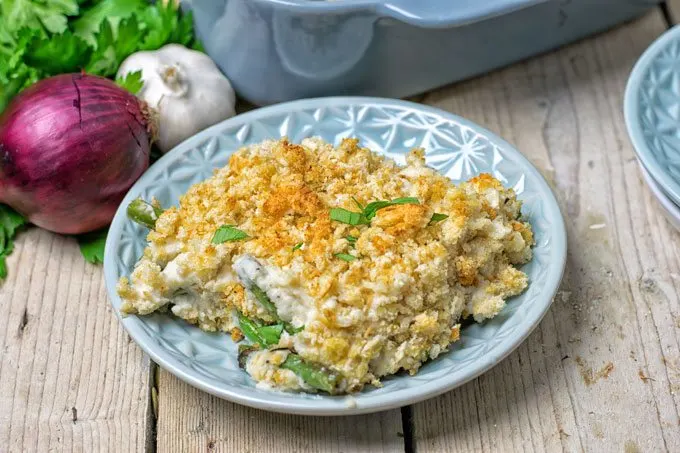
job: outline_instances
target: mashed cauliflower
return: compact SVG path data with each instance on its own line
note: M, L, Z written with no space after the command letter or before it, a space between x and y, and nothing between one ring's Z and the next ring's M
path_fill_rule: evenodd
M527 285L527 276L515 267L531 260L533 240L530 225L520 219L521 202L490 175L482 174L458 186L425 165L423 150L417 149L408 154L406 167L358 145L357 139L345 139L337 148L313 137L295 145L283 139L242 148L231 157L229 164L205 181L195 185L181 198L179 206L166 209L148 235L149 245L129 278L120 279L118 291L123 301L122 313L145 315L164 308L206 331L222 330L240 339L238 314L266 325L284 321L289 328L276 346L251 353L246 359L245 370L264 387L293 390L312 390L303 379L281 365L290 352L339 378L335 393L355 392L367 384L379 385L379 378L404 370L414 374L425 361L437 357L459 338L460 320L470 316L479 322L495 316L504 307L506 298L519 294ZM382 207L369 222L346 223L330 217L333 208L359 213L371 202L406 198L406 202ZM247 238L215 244L211 239L221 225L232 225L247 234ZM251 289L254 284L263 291L275 306L275 313L262 304Z

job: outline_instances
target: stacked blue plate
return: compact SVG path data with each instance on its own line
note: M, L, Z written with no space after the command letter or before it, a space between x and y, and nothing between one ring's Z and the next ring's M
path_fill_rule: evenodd
M625 118L629 134L641 166L643 178L671 223L680 231L680 27L675 27L663 35L649 47L634 67L628 82L625 97Z

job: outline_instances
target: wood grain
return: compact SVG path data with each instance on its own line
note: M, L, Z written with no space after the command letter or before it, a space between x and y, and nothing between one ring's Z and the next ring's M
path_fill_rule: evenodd
M680 267L679 234L667 223L642 181L627 134L622 114L623 93L628 75L639 54L667 27L657 9L644 18L610 32L482 78L428 95L424 102L466 116L513 142L546 176L560 200L568 231L569 255L564 282L551 309L538 328L518 350L485 375L459 389L413 407L414 443L417 453L436 452L507 451L680 451L680 352L679 345L680 309L678 298Z
M33 228L19 235L16 249L8 260L9 276L0 289L0 306L4 314L0 320L0 340L2 344L0 359L0 452L95 451L127 452L146 451L153 439L150 435L149 361L123 331L111 309L107 298L100 266L87 264L78 250L75 240Z
M385 453L400 452L404 450L404 442L400 410L396 410L364 416L340 417L318 417L283 415L249 408L230 403L193 388L161 369L159 383L159 408L157 448L159 452L274 452L281 453L304 452L378 452Z
M566 219L570 244L569 262L563 285L543 323L518 350L488 373L461 388L411 408L414 439L404 439L400 410L359 417L319 418L273 414L232 404L202 393L161 370L154 385L148 360L129 339L109 308L100 268L84 263L73 240L35 229L22 233L9 263L10 275L0 289L0 306L5 314L0 322L0 452L48 451L271 452L392 452L561 451L680 451L680 236L663 218L655 200L642 182L621 114L623 90L632 65L645 47L667 27L658 10L642 19L586 41L472 81L446 88L417 99L473 119L517 145L541 170L556 191ZM680 0L669 1L670 16L680 18ZM151 401L151 391L157 392L158 417L156 426Z

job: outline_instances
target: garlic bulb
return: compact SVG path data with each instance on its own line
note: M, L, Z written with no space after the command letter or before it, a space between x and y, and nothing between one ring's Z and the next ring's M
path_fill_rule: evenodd
M169 44L155 51L141 51L131 55L121 63L117 76L122 77L129 73L142 70L143 87L136 95L145 101L159 112L159 127L157 143L163 154L194 134L235 114L235 93L229 81L220 71L211 58L204 54L177 44Z

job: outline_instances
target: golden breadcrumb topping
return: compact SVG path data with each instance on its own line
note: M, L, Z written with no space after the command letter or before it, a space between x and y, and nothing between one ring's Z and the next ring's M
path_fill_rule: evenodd
M146 314L170 305L173 313L205 330L229 331L236 340L234 308L249 317L273 322L270 313L245 289L233 266L238 257L251 256L269 270L275 286L290 296L285 306L276 302L280 318L305 328L286 340L300 356L341 373L345 391L355 391L401 369L414 374L425 360L436 357L460 337L459 318L473 316L477 322L495 316L504 306L506 298L521 293L527 285L527 276L515 267L531 260L533 240L530 225L520 219L520 203L512 189L506 189L492 175L482 174L457 186L425 164L423 149L409 152L406 166L400 168L394 161L360 146L357 139L345 139L337 148L318 139L306 139L297 145L283 139L242 148L231 156L229 163L204 182L193 185L180 200L179 206L165 210L148 236L149 244L129 280L123 277L118 285L124 313ZM357 212L372 201L403 198L414 197L419 203L397 204L379 209L369 224L351 225L330 219L332 207ZM277 371L270 368L256 372L252 363L247 367L250 374L272 386L284 379L287 387L298 385L288 370ZM214 244L210 240L221 225L232 225L248 234L248 239ZM432 221L434 213L449 216L442 221Z

